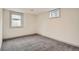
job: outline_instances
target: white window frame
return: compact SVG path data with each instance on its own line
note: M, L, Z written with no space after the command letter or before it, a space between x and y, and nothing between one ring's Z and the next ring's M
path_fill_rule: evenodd
M51 10L49 13L49 18L56 18L60 17L60 8L58 8Z
M12 11L10 11L10 27L13 28L19 28L23 27L23 13ZM12 16L13 15L21 16L21 19L18 19L20 23L20 26L17 25L15 26L12 25L13 23L12 19L13 21ZM16 23L18 23L17 21Z

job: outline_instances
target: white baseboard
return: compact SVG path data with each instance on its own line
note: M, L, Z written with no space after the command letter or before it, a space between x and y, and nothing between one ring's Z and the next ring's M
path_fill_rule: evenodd
M38 34L36 33L32 33L34 34L30 34L18 36L13 37L3 38L3 40L12 39L22 37L33 35Z
M79 45L78 45L74 43L61 40L59 40L55 38L50 37L42 34L38 34L44 36L48 38L56 40L67 44L77 47L79 47Z

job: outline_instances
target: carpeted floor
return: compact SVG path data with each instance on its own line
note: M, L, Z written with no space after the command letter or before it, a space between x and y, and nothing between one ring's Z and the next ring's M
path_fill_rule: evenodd
M72 46L58 41L51 39L49 39L49 38L38 35L34 35L32 36L28 36L15 39L5 40L3 42L2 47L2 51L79 51L79 48L77 47Z

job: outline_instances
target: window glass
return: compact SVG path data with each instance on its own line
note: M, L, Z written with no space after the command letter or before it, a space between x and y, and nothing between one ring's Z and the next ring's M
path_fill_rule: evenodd
M11 27L21 27L22 25L22 15L21 14L11 13Z
M50 11L50 16L48 17L59 17L61 15L59 14L60 12L59 8L55 9Z

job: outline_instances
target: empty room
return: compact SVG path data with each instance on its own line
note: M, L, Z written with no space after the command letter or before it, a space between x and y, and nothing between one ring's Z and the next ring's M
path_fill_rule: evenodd
M79 51L79 8L0 8L0 50L3 51Z

